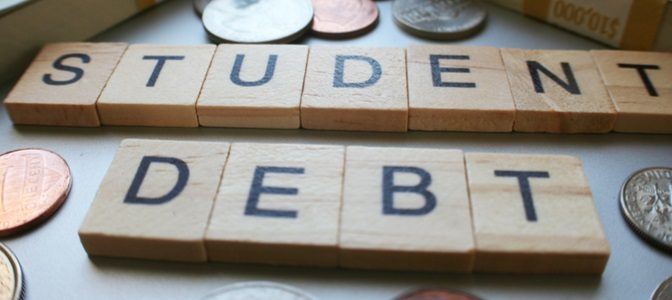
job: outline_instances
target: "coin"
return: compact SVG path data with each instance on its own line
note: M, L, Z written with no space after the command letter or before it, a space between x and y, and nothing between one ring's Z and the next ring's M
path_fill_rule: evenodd
M651 300L667 300L672 299L672 276L661 283L651 296Z
M17 258L14 255L4 244L0 243L0 299L17 300L23 298L23 281L22 270Z
M210 0L194 0L193 3L194 9L197 13L198 15L202 15L204 11L206 6L212 1Z
M623 215L632 228L641 236L668 250L672 250L672 168L657 167L644 169L636 172L628 178L621 188L620 202Z
M53 214L65 200L71 187L71 174L67 163L58 155L50 151L39 149L24 149L13 151L0 155L0 236L6 236L28 228L44 220Z
M394 0L392 9L395 21L401 28L412 34L422 37L432 39L456 39L463 38L472 34L481 29L487 16L487 12L484 10L479 2L475 0Z
M339 1L327 0L312 0L314 11L314 16L312 26L312 31L316 34L321 36L339 38L344 38L356 36L369 30L375 25L379 15L376 3L371 0L343 0Z
M395 300L479 300L480 298L465 292L447 289L418 289L398 296Z
M240 43L256 43L289 42L299 37L308 29L313 17L313 8L310 0L214 0L204 10L202 18L203 24L212 39L219 41L226 41Z
M251 282L246 282L229 285L214 291L202 298L202 300L227 300L250 299L263 299L286 300L312 300L316 298L291 286L271 282L259 281L253 281Z

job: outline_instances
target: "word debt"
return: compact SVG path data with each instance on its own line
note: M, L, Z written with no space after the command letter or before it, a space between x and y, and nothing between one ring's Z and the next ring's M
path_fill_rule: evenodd
M372 131L404 131L411 130L444 131L593 133L611 132L672 133L672 53L664 53L598 50L590 51L501 49L486 47L436 45L412 46L408 48L309 47L300 45L130 45L114 43L67 43L45 45L4 102L14 124L74 126L118 125L123 126L281 128Z
M347 147L305 144L262 144L137 140L123 140L78 233L88 255L196 262L208 261L370 269L463 272L553 273L602 274L610 254L610 248L594 205L591 193L579 159L565 156L469 153L447 149Z

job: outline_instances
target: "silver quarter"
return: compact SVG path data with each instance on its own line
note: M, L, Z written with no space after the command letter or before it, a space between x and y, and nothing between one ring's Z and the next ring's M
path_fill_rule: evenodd
M672 276L661 283L651 296L651 300L667 300L672 299Z
M639 235L659 245L668 250L672 250L672 168L659 168L649 168L638 171L631 175L623 185L621 191L620 200L621 208L626 220Z
M193 3L194 9L197 13L198 15L202 15L204 11L206 6L212 1L210 0L193 0Z
M457 39L466 37L481 29L487 17L487 12L477 0L395 0L392 5L393 15L396 23L403 29L412 34L426 38L433 39Z
M18 260L15 256L4 244L0 243L0 299L18 300L23 298L23 279L22 270Z
M271 282L259 281L253 281L251 282L246 282L229 285L216 290L201 298L203 300L232 300L255 299L293 300L312 300L316 299L308 294L290 286Z
M203 25L210 35L211 39L218 41L224 41L240 43L277 43L290 42L306 32L313 18L313 9L311 0L215 0L206 6L202 16Z

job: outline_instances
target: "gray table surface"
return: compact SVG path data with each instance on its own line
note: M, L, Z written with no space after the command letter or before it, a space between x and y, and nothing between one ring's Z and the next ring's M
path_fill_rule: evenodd
M437 286L466 290L487 299L512 299L523 298L546 299L647 299L659 283L672 274L672 256L656 250L641 241L627 226L619 212L618 195L622 182L635 170L651 166L672 166L672 137L663 135L631 135L621 134L587 135L444 133L369 133L292 130L107 128L86 129L12 126L4 107L0 105L0 152L23 147L45 147L60 153L69 163L75 179L69 198L58 212L43 225L29 232L3 240L13 249L23 265L27 282L27 299L197 299L212 290L230 283L253 280L269 280L293 285L321 299L389 299L402 292L416 287ZM452 274L400 272L367 272L363 271L218 264L183 264L121 259L89 259L79 242L77 231L120 142L123 138L144 138L213 141L285 143L455 148L467 151L560 154L579 156L583 161L596 203L612 249L611 257L603 276L456 275ZM198 44L207 42L206 35L188 0L172 0L140 15L97 37L95 41L119 41L135 43ZM489 23L483 32L458 44L551 49L586 49L603 48L599 44L500 8L488 6L490 13ZM374 31L360 38L336 41L307 37L300 43L380 46L399 46L428 43L400 31L392 21L389 1L379 1L380 23ZM10 86L4 86L0 94L2 98Z

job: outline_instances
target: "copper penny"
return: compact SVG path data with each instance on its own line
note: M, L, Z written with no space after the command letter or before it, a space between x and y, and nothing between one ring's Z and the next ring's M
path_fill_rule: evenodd
M343 38L356 36L367 31L374 26L378 18L378 9L375 2L371 0L312 0L314 11L314 16L312 26L313 33L327 37Z
M394 299L397 300L480 300L480 298L464 292L455 290L443 289L419 289L404 294Z
M0 236L7 236L28 228L44 220L53 214L67 198L71 185L71 174L67 163L58 155L50 151L38 149L22 149L0 154Z

